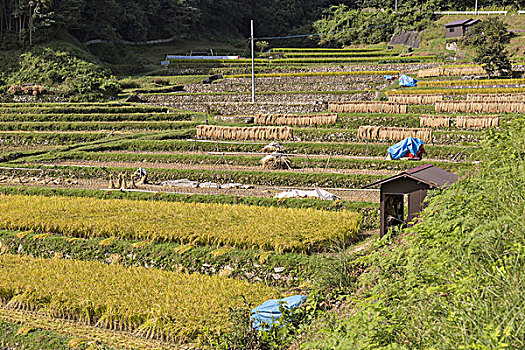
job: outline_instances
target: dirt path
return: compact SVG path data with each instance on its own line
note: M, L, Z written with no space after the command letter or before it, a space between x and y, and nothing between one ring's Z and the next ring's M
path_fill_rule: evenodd
M44 165L51 166L55 165L64 166L93 167L113 167L136 168L142 167L148 169L172 169L191 170L244 171L282 172L303 173L325 173L342 174L365 175L380 175L387 176L396 174L398 171L388 170L358 169L340 169L306 168L287 170L272 170L264 169L259 166L243 166L223 164L214 165L208 164L189 164L167 163L139 162L93 161L64 161L60 162L51 162L37 163ZM27 165L34 165L34 163L27 163Z

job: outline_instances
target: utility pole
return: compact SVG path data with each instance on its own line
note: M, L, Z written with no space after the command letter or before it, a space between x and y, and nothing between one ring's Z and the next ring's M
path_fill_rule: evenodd
M476 0L475 3L475 15L478 15L478 0Z
M254 22L255 21L251 20L251 44L252 64L252 103L255 103L255 73L254 54Z
M395 11L393 12L397 12L398 8L398 0L395 0Z

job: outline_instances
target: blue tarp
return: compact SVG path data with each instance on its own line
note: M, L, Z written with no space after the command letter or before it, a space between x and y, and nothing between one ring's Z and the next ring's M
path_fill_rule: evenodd
M397 79L397 76L388 75L384 75L383 78L385 80L393 80Z
M402 75L399 79L399 85L402 86L409 87L413 87L417 86L417 82L419 81L407 75Z
M306 301L307 297L302 295L295 295L286 298L280 299L272 299L268 300L262 304L251 310L251 319L253 328L258 329L268 329L272 325L281 317L282 313L280 310L280 306L289 310L292 310L302 305Z
M420 139L411 137L408 137L403 140L399 142L388 148L388 152L393 160L399 159L404 156L409 152L413 155L416 156L419 150L425 143Z

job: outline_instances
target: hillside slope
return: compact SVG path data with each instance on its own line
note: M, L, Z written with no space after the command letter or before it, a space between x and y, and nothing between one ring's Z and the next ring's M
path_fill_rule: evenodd
M446 33L444 25L452 21L469 18L484 20L489 17L486 15L480 15L476 16L472 15L445 15L447 16L442 16L435 21L426 29L422 32L420 48L415 51L420 52L447 53L449 54L452 52L446 50ZM515 14L511 14L507 16L501 15L495 16L502 20L509 30L513 31L515 35L507 46L507 49L512 57L519 57L525 55L525 16ZM468 53L462 52L460 56L468 56Z
M509 131L490 135L483 148L485 161L478 171L463 179L448 190L433 197L421 223L392 241L385 240L377 250L359 263L369 266L368 271L359 278L358 294L337 320L325 323L316 340L303 345L303 349L366 349L371 348L400 349L488 349L523 349L525 342L524 286L525 244L525 181L525 119L521 116Z

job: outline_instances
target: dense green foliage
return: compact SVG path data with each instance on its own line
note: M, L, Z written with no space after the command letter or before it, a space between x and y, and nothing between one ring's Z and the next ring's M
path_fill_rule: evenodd
M474 61L482 66L490 77L495 75L504 76L511 76L512 68L508 53L505 48L505 44L509 42L511 36L502 20L496 17L491 17L474 26L469 32L465 40L468 45L475 49L476 56Z
M359 292L349 306L352 310L344 318L326 323L321 336L310 344L305 344L304 349L355 349L372 348L405 349L522 349L525 339L522 327L525 323L524 304L525 231L523 225L525 221L525 119L521 117L510 130L490 135L484 146L484 162L480 171L462 180L447 190L433 197L419 224L395 239L381 241L376 252L357 262L371 266L359 279Z
M111 76L109 71L104 70L99 64L88 62L63 51L54 50L49 48L42 49L38 48L30 51L20 57L20 69L11 79L13 83L19 82L24 83L35 83L51 87L57 87L59 94L67 96L73 96L73 100L85 100L92 101L108 97L115 97L119 90L119 86L116 78Z
M93 1L81 0L1 0L0 5L0 46L15 46L46 41L62 33L71 33L79 42L85 42L95 39L118 41L123 40L136 42L174 37L178 38L208 35L233 38L248 37L250 20L255 18L255 32L260 36L301 33L311 30L311 22L320 18L323 11L333 5L342 4L351 10L367 8L384 9L394 9L394 0L381 1L375 0L338 1L332 0L292 0L288 1L270 0L257 1L249 3L239 0L152 0L147 2L136 0L123 1L113 0L97 0ZM430 0L423 3L415 0L399 1L399 11L397 17L387 10L382 16L378 13L371 15L364 12L358 17L364 22L347 22L346 26L363 27L380 22L384 24L394 19L396 28L411 26L413 21L425 17L428 9L453 9L460 10L473 7L475 0L459 1ZM519 0L504 0L501 5L518 5Z
M69 32L81 42L97 39L110 40L124 40L136 42L174 37L209 35L225 35L232 38L249 35L250 19L256 19L256 32L260 35L283 34L308 25L321 14L321 10L340 1L330 0L295 0L284 2L276 0L268 0L253 2L249 4L239 0L154 0L145 2L136 0L127 1L105 0L88 1L84 0L60 0L56 1L42 0L2 0L0 4L0 40L6 45L44 41L60 32ZM344 3L352 4L348 0Z
M411 8L404 7L396 13L390 9L384 11L377 9L372 9L365 11L358 9L352 9L342 4L330 8L322 19L314 23L315 30L320 33L328 33L319 37L319 44L324 45L337 46L353 44L370 44L388 41L393 33L405 30L421 30L429 22L432 15L432 6L426 5L418 11L415 11Z

